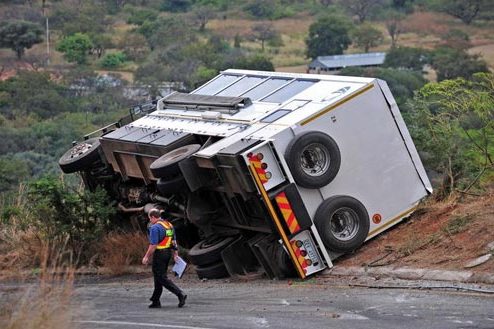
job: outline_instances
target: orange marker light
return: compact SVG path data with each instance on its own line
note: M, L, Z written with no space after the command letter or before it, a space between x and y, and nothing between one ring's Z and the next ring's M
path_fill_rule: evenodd
M375 214L372 216L372 220L374 224L379 224L381 222L382 218L383 217L379 214Z

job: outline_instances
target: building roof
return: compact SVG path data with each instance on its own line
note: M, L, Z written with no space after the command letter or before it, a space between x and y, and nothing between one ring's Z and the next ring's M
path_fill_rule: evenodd
M355 66L362 66L379 65L383 64L385 59L386 53L380 52L375 52L373 53L351 54L345 55L319 56L309 64L309 68L313 69L318 68L336 69L341 68Z

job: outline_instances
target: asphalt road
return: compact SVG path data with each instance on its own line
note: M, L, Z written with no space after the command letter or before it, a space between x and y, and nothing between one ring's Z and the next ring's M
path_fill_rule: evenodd
M90 282L77 284L74 302L79 305L77 325L81 328L113 328L124 329L147 328L175 328L190 329L213 328L332 328L336 329L403 328L417 329L422 328L494 328L494 294L440 289L423 290L406 288L406 285L436 285L432 283L401 283L397 287L396 282L371 282L372 287L378 284L389 288L373 289L348 285L348 279L318 278L307 281L274 281L259 279L249 281L231 280L199 281L191 276L177 282L188 294L187 305L181 309L177 308L176 297L165 291L161 301L163 309L148 309L148 299L152 291L152 277L141 276L96 283Z

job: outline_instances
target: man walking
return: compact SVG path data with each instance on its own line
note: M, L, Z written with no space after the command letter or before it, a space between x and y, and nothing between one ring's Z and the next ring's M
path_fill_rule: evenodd
M148 308L161 308L160 298L164 287L177 296L179 300L178 307L184 307L187 296L167 277L168 265L173 252L174 259L178 256L177 245L175 237L175 233L172 224L168 221L160 218L160 211L157 209L151 209L148 214L151 225L149 229L149 247L141 262L145 265L149 264L149 260L152 256L152 270L154 278L154 291L150 299L152 302Z

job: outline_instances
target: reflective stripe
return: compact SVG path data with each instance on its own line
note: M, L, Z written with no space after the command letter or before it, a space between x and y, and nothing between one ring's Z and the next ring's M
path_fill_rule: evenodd
M300 226L296 217L286 196L285 192L280 192L275 198L276 201L291 234L298 233L296 232L300 231Z
M167 249L171 247L173 239L174 231L172 224L168 222L162 221L158 221L157 223L163 226L163 227L165 231L165 236L162 241L158 244L157 249Z
M298 261L298 259L294 252L289 240L286 234L278 216L271 202L255 168L252 162L249 166L252 176L259 190L270 215L280 235L285 246L289 253L291 259L295 266L300 277L303 279L306 277L306 274Z

